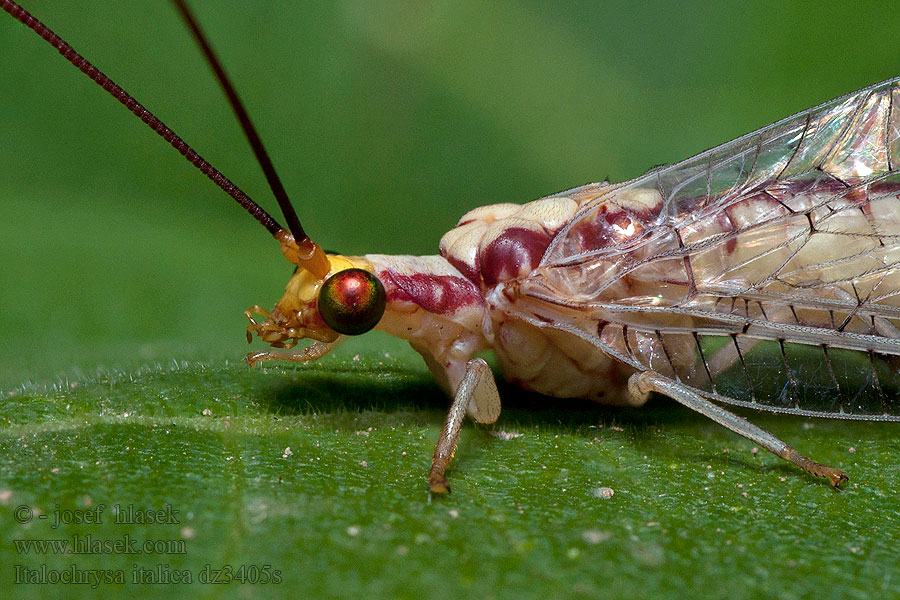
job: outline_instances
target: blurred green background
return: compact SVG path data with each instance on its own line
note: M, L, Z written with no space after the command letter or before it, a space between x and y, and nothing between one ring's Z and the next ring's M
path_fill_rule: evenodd
M468 209L491 202L522 202L592 181L629 179L658 164L674 162L813 105L900 73L895 3L625 2L217 2L191 2L245 101L307 228L320 245L346 253L435 253L440 236ZM180 366L201 398L225 390L238 406L255 406L259 418L294 410L302 422L304 408L254 404L254 386L278 386L278 377L242 371L245 307L276 302L291 270L265 231L151 132L32 34L4 14L0 29L0 390L59 407L74 403L89 415L104 415L104 402L132 404L149 419L190 419L203 404L155 409L153 403L180 385L177 373L124 392L95 374L119 373L121 382L161 367ZM26 6L143 103L260 203L274 208L261 174L220 90L177 16L167 2L32 2ZM310 368L327 388L330 372L353 376L351 356L363 354L359 377L348 385L383 426L409 426L396 402L426 416L413 431L436 437L443 403L411 349L376 334L354 341L330 362ZM792 470L770 465L771 503L733 526L733 536L770 515L772 532L781 526L778 498L790 484L807 496L791 519L822 511L823 522L795 530L796 539L812 540L811 557L831 547L821 527L838 527L844 500ZM691 547L648 546L638 533L623 532L633 576L613 587L640 597L669 589L665 582L693 564ZM633 432L669 419L666 404L645 418L578 405L574 424L558 413L538 414L534 421L548 437L576 432L571 461L584 461L585 430L594 421L632 419ZM430 528L421 480L432 440L423 439L416 464L384 478L380 496L404 499ZM872 434L884 442L877 450L895 470L900 455L889 425L819 425L821 448L845 446ZM40 487L33 501L51 502L76 488L25 472L45 464L35 455L32 462L8 462L0 474L0 488ZM1 416L10 425L5 450L17 453L16 436L52 427L63 412L28 412L10 399ZM708 597L766 583L749 555L728 554L733 581L712 573ZM461 558L429 566L434 550L415 569L394 571L398 585L377 587L383 595L404 596L403 580L417 569L430 574L433 593L471 590L446 583ZM697 461L687 448L697 436L729 443L735 439L677 412L673 460ZM856 594L845 544L828 561L802 563L805 578L825 573L846 597ZM486 513L506 514L514 473L484 480ZM556 515L542 525L561 532L572 525L565 519L586 509L557 498L545 506L536 491L536 508ZM881 479L854 498L858 509L882 515L886 509L863 499L890 497L897 479ZM870 590L891 584L882 555L873 551L865 557ZM504 582L525 581L533 565L523 560L492 579L494 596L505 596ZM662 477L619 507L621 516L639 508L648 496L680 485ZM76 399L41 385L86 379L100 391ZM802 420L758 417L801 446ZM709 533L700 553L715 562L720 538L714 521L702 521L696 534ZM547 550L547 573L569 572L552 561L575 560L566 544ZM306 564L307 574L319 568L317 593L357 589L333 587L325 563ZM675 503L638 522L657 522L662 514L704 512L703 506ZM354 411L333 391L334 399L306 405L309 411ZM662 563L673 567L645 587L628 585ZM325 514L317 525L344 542L344 525ZM365 495L332 492L364 513L370 505ZM614 550L590 569L622 569ZM505 468L514 471L530 454L510 451ZM449 536L461 545L482 523L454 534L452 518ZM286 368L285 380L302 387L303 369ZM394 539L369 549L371 556L394 552ZM775 577L781 597L803 593ZM748 551L766 554L785 549L762 542ZM559 588L590 593L595 583L573 587L577 576ZM603 538L607 525L599 523L582 541ZM229 498L227 481L205 483ZM742 481L761 475L757 468L744 465ZM240 430L265 439L264 425ZM712 512L719 518L721 499L711 492ZM181 504L198 501L187 485ZM314 505L327 488L306 492ZM507 535L498 546L519 544ZM269 441L282 446L307 442Z
M487 203L524 201L603 178L620 181L693 154L825 100L900 73L891 3L857 6L790 3L568 3L564 4L481 2L437 3L295 2L216 3L197 0L195 8L253 115L307 228L322 245L348 253L434 253L440 236L468 209ZM243 309L255 303L273 305L290 270L265 232L151 132L29 32L8 18L0 21L0 135L0 228L1 385L15 385L28 377L43 380L77 367L206 355L237 356L242 352ZM30 8L265 206L273 207L264 181L219 89L172 8L165 2L35 2Z

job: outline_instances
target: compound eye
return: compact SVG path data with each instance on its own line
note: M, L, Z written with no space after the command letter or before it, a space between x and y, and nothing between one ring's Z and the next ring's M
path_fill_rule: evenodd
M338 272L326 279L322 285L318 294L318 310L326 324L336 332L347 335L357 335L367 332L377 325L385 311L386 297L384 287L375 275L365 270L357 268L350 268Z

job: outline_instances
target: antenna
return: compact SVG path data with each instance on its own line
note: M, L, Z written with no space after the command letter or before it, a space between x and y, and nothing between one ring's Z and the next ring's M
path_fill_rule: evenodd
M190 9L184 0L172 0L188 25L195 40L199 45L228 99L259 163L284 216L289 229L296 240L309 240L308 236L303 229L271 160L241 100Z
M281 192L289 210L284 212L293 233L288 232L261 207L210 163L203 158L179 136L123 89L72 48L69 44L23 8L11 0L0 0L0 7L45 40L72 64L109 93L171 145L191 163L244 208L280 242L282 251L290 261L308 270L319 279L324 279L331 267L322 251L303 231L282 187ZM258 137L250 124L249 132L245 126L245 132L259 157L253 137ZM236 105L232 102L236 112L246 113L238 100ZM227 79L219 79L223 86L231 87ZM276 191L276 197L284 211L284 204ZM274 173L271 163L266 156L268 167ZM201 45L205 43L201 34L199 38ZM264 156L265 151L259 142L259 147ZM263 170L268 170L264 163Z

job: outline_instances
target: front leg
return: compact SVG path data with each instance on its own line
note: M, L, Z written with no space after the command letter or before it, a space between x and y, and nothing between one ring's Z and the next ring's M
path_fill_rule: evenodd
M500 415L500 398L493 375L487 363L481 357L467 360L465 374L457 389L435 449L432 461L432 466L428 476L429 491L433 493L450 493L445 476L445 471L456 449L464 417L469 411L477 422L484 424L494 423Z
M343 336L336 341L331 343L319 342L315 342L304 348L299 350L274 350L253 352L246 355L245 359L249 366L252 367L259 362L268 361L284 361L305 363L315 361L322 357L333 349L343 341Z

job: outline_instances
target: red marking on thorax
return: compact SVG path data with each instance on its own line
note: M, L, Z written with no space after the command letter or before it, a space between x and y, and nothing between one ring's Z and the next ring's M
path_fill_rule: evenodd
M574 236L581 251L591 251L621 245L642 238L647 228L658 217L661 205L656 206L650 210L632 212L626 211L615 205L599 205L595 218L591 220L584 220L571 230L570 235Z
M445 254L442 250L441 255L468 280L477 286L479 285L481 280L479 270L480 272L480 266L478 254L475 255L475 265L474 267L459 259L450 253Z
M550 235L541 230L535 230L516 227L510 227L491 242L482 251L479 256L482 279L486 285L493 286L501 282L526 274L537 267L552 238Z
M385 288L388 303L395 301L411 302L434 314L450 314L466 306L483 304L482 296L473 283L463 278L450 275L434 275L426 273L415 273L410 275L394 273L388 269L377 273Z

